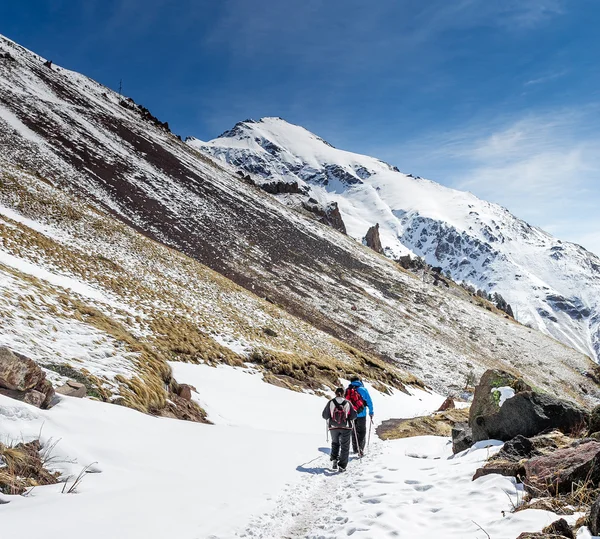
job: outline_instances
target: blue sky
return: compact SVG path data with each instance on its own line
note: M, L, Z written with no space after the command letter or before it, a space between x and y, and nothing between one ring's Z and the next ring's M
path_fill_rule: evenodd
M500 203L520 217L564 239L578 242L600 255L600 64L597 59L600 42L600 0L379 0L373 3L362 0L87 0L83 2L56 0L0 3L0 32L59 64L81 72L113 88L123 79L123 91L169 124L176 133L209 140L246 117L279 116L310 129L338 147L383 158L404 170Z

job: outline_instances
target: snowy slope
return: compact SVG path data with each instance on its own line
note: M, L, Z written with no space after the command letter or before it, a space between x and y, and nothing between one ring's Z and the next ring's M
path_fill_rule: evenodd
M206 143L193 139L187 140L190 145L252 174L258 183L298 183L298 193L281 195L282 200L296 206L310 197L323 204L337 202L349 235L360 241L371 226L379 222L381 240L387 256L395 258L407 253L417 254L431 264L451 273L453 280L466 282L489 293L498 292L508 301L520 322L535 327L597 360L600 354L600 258L577 245L559 240L515 217L504 208L479 199L470 193L450 189L431 181L401 173L396 168L374 158L336 149L302 127L290 124L279 118L264 118L257 122L250 120L240 123L216 139Z
M62 484L34 488L27 496L0 495L3 536L31 539L39 535L38 525L43 525L44 537L54 539L122 537L128 539L201 538L224 539L239 537L278 539L353 537L423 536L444 538L485 537L472 518L496 539L512 539L522 531L537 531L558 517L550 512L535 510L509 513L523 494L509 477L490 476L471 482L474 471L500 445L480 443L474 449L452 458L449 439L430 437L384 442L372 438L368 455L361 462L353 457L345 475L333 475L328 469L328 446L320 413L327 399L290 391L263 383L260 375L250 369L174 364L176 377L197 387L194 398L202 398L216 426L152 417L122 407L66 397L53 409L44 412L0 395L0 427L4 441L41 438L43 444L59 441L52 452L51 467L66 476L76 476L85 465L93 464L74 494L61 494ZM410 394L381 395L370 388L381 420L400 410L408 417L433 411L444 397L415 390Z

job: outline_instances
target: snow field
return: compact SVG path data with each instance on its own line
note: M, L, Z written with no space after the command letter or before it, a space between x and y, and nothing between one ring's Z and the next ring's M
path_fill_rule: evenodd
M513 539L520 531L540 529L556 517L543 511L508 512L521 494L511 479L493 475L471 482L474 471L501 443L491 442L492 448L483 443L453 458L448 438L424 437L388 442L379 441L372 432L368 455L362 461L352 457L346 474L334 474L329 470L328 445L321 413L327 399L265 384L260 374L248 369L172 363L175 375L181 383L189 383L199 391L193 397L207 407L212 426L145 415L127 408L89 400L63 397L53 409L45 411L0 396L0 431L3 443L40 437L45 444L57 441L51 465L65 476L76 476L83 467L92 463L92 473L86 474L76 494L61 494L62 484L36 488L27 496L0 496L8 504L0 505L3 536L37 537L38 531L22 525L30 519L43 524L45 537L66 539L80 537L83 529L87 539L111 537L158 539L177 537L186 539L271 538L408 537L485 538L473 520L496 539ZM418 390L386 396L372 391L377 417L408 416L434 411L444 398Z

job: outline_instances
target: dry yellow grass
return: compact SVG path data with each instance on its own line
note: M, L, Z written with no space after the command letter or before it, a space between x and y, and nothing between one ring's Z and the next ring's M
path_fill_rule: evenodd
M407 419L393 419L385 422L377 428L377 433L383 439L397 439L410 437L431 435L436 436L450 436L452 428L456 423L468 421L469 413L469 409L452 409L443 412L439 412L431 415Z
M120 403L142 411L156 414L167 408L167 400L175 385L167 361L216 364L222 363L238 366L249 360L264 371L267 381L295 389L309 388L318 391L336 386L341 378L347 378L354 374L375 382L379 390L386 391L391 387L403 389L406 384L420 384L417 379L399 370L396 366L321 333L284 312L277 306L255 296L194 260L139 234L122 223L65 193L48 189L51 182L17 169L13 174L0 173L0 201L24 215L68 231L73 237L112 246L104 252L78 248L76 242L60 242L13 220L7 226L0 221L0 243L7 251L29 260L42 260L46 264L105 291L133 308L135 314L105 305L99 305L51 287L30 276L18 274L40 293L36 296L17 298L22 310L34 316L40 302L45 310L58 318L71 318L91 326L113 338L136 356L134 377L119 376L115 379L119 385ZM253 351L249 357L242 356L217 342L210 333L231 335L249 344ZM98 397L107 400L112 395L102 388L102 380L92 378ZM134 268L120 257L124 253L135 253L141 265ZM202 290L212 295L204 298Z
M59 474L50 472L44 468L44 464L40 454L41 446L39 440L35 440L27 443L22 443L12 446L8 446L0 443L0 461L4 462L5 466L0 469L0 492L13 495L22 494L29 488L40 485L45 485L57 483Z

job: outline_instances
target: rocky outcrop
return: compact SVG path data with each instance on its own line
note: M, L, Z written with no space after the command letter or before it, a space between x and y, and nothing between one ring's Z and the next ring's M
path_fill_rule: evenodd
M535 392L522 380L507 372L495 370L489 370L484 373L479 384L476 388L470 414L469 423L473 431L473 440L497 439L506 441L520 434L527 437L536 435L547 429L558 429L563 432L568 433L586 426L588 421L588 413L576 404L545 394Z
M373 250L378 253L383 254L383 249L380 238L379 231L379 224L377 223L369 229L366 234L364 238L364 244Z
M454 401L451 397L447 397L440 407L440 408L436 411L441 412L451 409L455 409L456 407Z
M596 485L600 479L600 443L595 441L584 441L572 447L557 450L550 454L532 458L525 463L526 480L525 484L528 491L535 497L548 492L552 495L571 491L573 483L580 481L590 481Z
M0 394L19 400L40 408L47 408L51 406L55 393L52 384L45 378L45 374L39 366L32 360L5 347L0 347Z
M303 192L298 183L296 182L290 182L277 181L273 182L267 182L259 185L265 191L270 194L299 194Z
M307 201L302 203L303 208L312 213L318 216L320 222L337 230L345 234L347 233L345 224L341 215L337 202L332 202L326 205L321 205L314 199L311 198Z
M195 401L186 399L185 396L181 396L175 393L169 393L169 401L166 408L161 413L162 416L189 421L203 423L210 423L205 412Z

